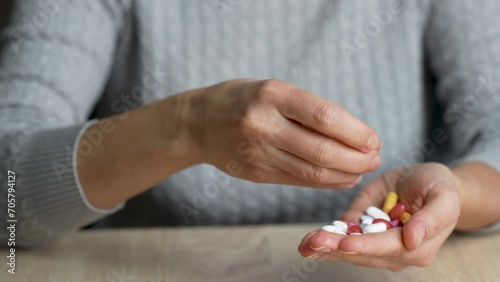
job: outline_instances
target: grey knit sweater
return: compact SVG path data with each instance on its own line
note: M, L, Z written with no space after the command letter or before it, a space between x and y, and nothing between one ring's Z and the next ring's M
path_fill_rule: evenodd
M7 170L16 172L16 192L17 244L24 246L35 246L56 239L91 223L98 227L219 224L248 224L328 221L340 216L362 185L390 168L431 160L447 163L478 159L500 170L500 95L500 0L379 1L345 0L274 1L258 0L163 0L27 1L17 0L10 25L1 34L0 87L0 240L4 245L6 237ZM361 185L350 191L321 190L275 185L262 185L230 177L209 165L201 165L184 170L143 194L111 210L100 210L90 205L83 194L75 168L75 144L91 119L107 117L189 89L241 77L282 79L336 102L375 129L382 139L382 168L366 177Z

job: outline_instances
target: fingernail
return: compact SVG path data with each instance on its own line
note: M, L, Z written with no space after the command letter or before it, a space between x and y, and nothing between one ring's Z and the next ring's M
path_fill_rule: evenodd
M320 261L324 261L328 259L329 258L329 254L325 254L315 253L313 254L308 257L307 258Z
M380 156L378 155L376 156L375 156L371 164L370 169L373 170L380 164Z
M359 253L354 251L345 252L341 251L342 254L349 255L359 255Z
M416 249L420 246L424 239L425 233L425 228L424 226L420 226L417 230L415 235L416 241Z
M319 258L320 258L321 255L317 253L315 253L311 255L306 258L317 260Z
M366 145L365 144L365 148L368 152L369 151L377 149L378 145L378 138L376 134L374 134L370 136Z
M332 251L331 249L323 246L322 246L318 248L310 248L317 252L322 253L331 253Z

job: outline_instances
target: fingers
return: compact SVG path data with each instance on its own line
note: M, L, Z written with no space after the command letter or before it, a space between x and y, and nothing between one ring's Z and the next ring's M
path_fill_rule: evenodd
M406 267L411 266L425 267L431 265L439 248L447 237L447 232L453 229L445 230L437 236L427 241L417 251L410 251L406 249L401 239L402 233L402 228L392 229L386 233L377 233L354 236L348 236L330 233L320 230L316 230L305 236L298 248L302 256L315 259L335 261L340 260L367 267L386 268L396 271L402 270Z
M436 236L455 223L459 214L456 209L459 205L458 195L451 190L446 188L446 182L434 183L434 185L443 185L442 188L438 188L430 189L426 199L426 202L424 207L413 214L411 219L404 225L404 245L410 250L415 250L426 240L430 239Z
M279 81L269 81L266 87L271 91L280 93L275 100L275 107L286 117L295 120L345 144L363 152L367 152L379 149L381 145L380 140L374 130L360 120L353 116L336 103L332 102L306 91Z
M368 184L357 197L343 217L347 221L357 221L368 205L381 206L388 191L397 190L401 197L410 207L412 218L402 227L393 228L385 232L366 234L354 236L346 236L318 232L309 238L310 249L315 251L326 250L329 260L341 260L368 267L380 267L398 270L410 265L423 267L431 264L442 244L453 230L459 215L460 200L453 181L444 176L429 179L428 174L421 176L413 173L412 178L400 178L401 172L395 169L394 174L388 173L384 176ZM324 258L325 252L319 257Z
M315 231L308 234L302 241L298 249L302 256L313 258L327 258L331 261L342 260L358 265L368 267L387 268L397 272L408 266L405 263L381 257L375 256L365 255L361 253L349 252L343 252L340 248L341 243L351 237L369 237L367 236L348 236L326 232L327 231Z
M346 261L358 266L376 268L384 268L388 269L392 271L400 271L409 266L409 265L401 262L379 257L373 257L351 254L345 254L339 253L341 254L331 255L329 260L339 260Z
M311 130L295 122L285 119L282 128L272 141L273 145L320 167L335 169L345 172L358 174L373 171L380 165L380 158L377 151L372 151L368 153L363 153L334 139L329 138L317 132Z
M339 243L342 239L346 238L346 235L337 234L328 232L320 229L317 233L310 237L308 241L303 243L310 245L309 247L314 250L333 252L338 250Z
M279 171L279 170L265 176L261 178L258 182L267 183L271 183L289 185L308 187L314 188L327 189L346 189L351 188L358 184L361 180L361 176L360 176L352 182L348 183L315 183L301 179L285 171ZM251 181L255 181L254 177Z
M289 153L279 149L274 150L275 159L274 160L276 166L281 169L300 179L304 180L311 183L322 184L349 184L358 182L360 176L359 174L347 173L333 169L324 168L310 163Z
M318 230L316 230L309 233L304 237L299 245L298 250L301 255L305 257L309 257L313 255L316 252L312 249L311 249L308 243L310 238L320 231Z
M361 255L365 256L380 257L384 256L393 257L400 257L405 250L402 237L402 228L393 228L386 232L366 234L357 236L349 236L340 241L338 248L341 252Z

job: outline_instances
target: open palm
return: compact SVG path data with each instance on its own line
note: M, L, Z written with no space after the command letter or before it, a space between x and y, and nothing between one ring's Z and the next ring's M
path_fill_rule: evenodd
M387 192L394 191L399 195L400 201L406 204L413 215L410 221L402 227L394 228L382 233L367 234L360 236L348 236L317 230L306 235L299 246L299 252L304 256L324 260L341 260L364 266L388 268L392 270L400 270L408 266L426 266L431 264L440 247L456 226L460 213L460 200L457 188L457 179L447 166L434 163L428 163L415 166L396 169L385 174L374 180L364 187L341 219L347 222L359 222L360 217L368 206L382 206Z

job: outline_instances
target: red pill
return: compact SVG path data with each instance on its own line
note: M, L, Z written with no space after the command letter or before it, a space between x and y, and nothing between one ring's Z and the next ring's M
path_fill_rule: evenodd
M392 222L391 224L389 221L379 218L376 219L374 219L372 224L379 223L384 223L386 225L387 229L388 230L392 228L393 228Z
M346 234L349 235L355 233L361 233L362 235L363 231L362 228L358 225L352 225L348 227Z
M407 207L404 203L400 202L398 202L391 211L390 214L391 221L392 220L399 220L400 217L403 213L408 211Z

